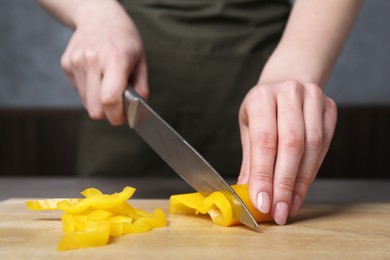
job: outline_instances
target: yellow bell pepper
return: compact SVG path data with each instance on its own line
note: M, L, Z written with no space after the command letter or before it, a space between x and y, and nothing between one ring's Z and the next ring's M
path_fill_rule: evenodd
M233 211L230 202L222 192L216 191L205 197L199 193L193 193L173 195L170 197L169 204L169 213L174 214L189 214L187 215L196 214L209 214L213 222L218 225L227 226L231 226L239 224L240 222L233 218ZM251 204L248 189L248 185L232 185L233 190L235 191L252 214L257 222L263 222L272 220L272 217L268 214L264 214L259 211Z
M65 201L58 202L57 207L64 212L72 214L76 214L84 211L91 207L97 209L106 209L111 208L120 204L128 200L135 192L135 188L129 187L125 187L122 192L109 195L107 194L97 194L88 197L73 204L68 201L64 200ZM82 193L88 194L88 189Z
M92 187L81 192L85 199L53 199L29 201L25 203L30 210L62 210L64 213L61 218L62 226L64 233L58 246L58 250L62 250L100 246L107 244L111 236L116 237L130 233L146 232L154 228L163 227L167 225L165 213L160 209L155 209L153 213L149 213L140 209L133 208L127 201L134 193L135 189L131 187L125 187L122 192L109 195L104 193Z
M82 194L85 198L86 196L86 198L95 196L99 195L103 195L103 193L99 190L95 188L89 188L79 193Z
M104 222L96 222L87 226L84 231L80 231L68 232L63 235L59 244L57 248L58 250L62 250L82 248L101 246L105 245L109 242L110 234L110 227L109 223L102 221Z
M31 210L56 210L57 208L57 203L63 201L67 201L72 204L77 202L81 200L79 199L44 199L40 200L28 201L26 203L27 208Z

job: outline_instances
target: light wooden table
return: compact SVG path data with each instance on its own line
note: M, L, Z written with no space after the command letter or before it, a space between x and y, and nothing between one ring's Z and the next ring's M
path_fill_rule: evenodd
M258 233L241 226L227 228L214 225L209 219L202 217L185 216L168 214L169 226L141 234L127 235L112 240L110 244L104 247L58 252L56 246L61 236L60 212L53 211L37 212L28 211L25 206L26 197L75 197L84 187L97 187L109 193L121 190L124 185L132 185L137 188L138 198L129 201L135 206L150 211L159 206L167 212L168 201L165 195L192 190L179 180L171 180L167 182L160 180L144 180L128 179L124 180L96 179L6 179L0 180L0 192L4 200L0 202L0 259L217 259L390 259L390 201L388 181L369 182L337 181L321 181L313 185L311 192L299 215L283 227L270 223L261 224L261 229ZM143 198L145 194L149 194L149 199Z

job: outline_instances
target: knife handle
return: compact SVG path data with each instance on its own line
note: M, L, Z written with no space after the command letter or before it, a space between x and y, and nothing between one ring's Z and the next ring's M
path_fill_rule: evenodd
M125 90L123 95L124 103L124 110L127 117L128 123L131 128L134 128L137 121L137 119L139 103L143 101L142 97L137 93L131 85L128 85L127 89Z

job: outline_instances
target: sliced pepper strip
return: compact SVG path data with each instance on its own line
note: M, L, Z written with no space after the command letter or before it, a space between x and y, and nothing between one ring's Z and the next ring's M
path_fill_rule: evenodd
M218 225L229 226L240 224L238 220L234 219L231 205L229 201L222 192L217 191L212 193L206 197L205 197L199 193L193 193L173 195L170 197L169 206L169 213L176 214L209 214L213 222ZM236 192L252 214L257 222L263 222L272 220L272 217L268 214L264 214L259 211L251 204L247 185L232 185L233 190Z
M57 204L58 203L64 201L66 201L71 204L74 204L80 201L82 199L72 198L68 199L44 199L40 200L28 201L26 202L26 206L31 210L54 210L58 209Z
M99 190L95 188L89 188L79 193L82 194L85 198L86 196L86 198L95 196L99 195L103 195L103 193Z
M165 215L165 214L162 209L156 208L153 213L147 216L144 216L137 219L130 225L127 223L125 224L124 229L125 233L136 233L148 231L153 228L157 228L166 226L167 225L167 221Z
M128 200L134 193L135 189L131 187L125 187L121 193L115 193L111 195L105 194L91 196L77 202L73 204L65 200L57 203L58 209L59 209L67 213L74 214L79 213L91 207L98 209L106 209L111 208L120 204Z
M82 248L101 246L105 245L109 242L110 236L110 228L109 223L105 222L96 222L95 224L87 226L86 231L78 231L66 233L62 236L61 240L57 248L58 250L62 250Z
M61 220L64 233L62 238L58 246L58 250L62 250L98 246L108 244L110 236L117 237L129 233L136 233L148 231L154 228L162 227L167 225L165 213L160 209L155 209L153 213L149 213L140 209L134 208L126 201L133 195L135 189L131 187L125 187L122 192L110 195L104 194L96 188L90 188L80 192L86 199L56 199L29 201L25 202L28 208L34 210L60 210L64 211Z
M75 232L76 230L76 222L73 215L71 214L64 213L61 217L62 227L64 232L66 233Z
M133 221L133 219L122 216L118 216L108 219L111 225L111 235L115 237L123 234L132 233L139 233L148 231L152 229L166 226L167 222L165 214L162 209L155 209L153 213L146 216L142 216L138 218Z
M126 202L123 202L118 205L111 208L110 209L111 211L116 213L120 215L127 215L133 218L136 217L137 217L141 214L138 214L136 209L131 206L131 205Z
M118 237L124 234L123 229L124 222L125 223L132 223L133 219L129 217L120 215L113 217L108 220L110 224L110 235L114 237Z
M205 209L203 214L208 213L213 221L215 223L219 225L226 226L230 226L238 223L238 221L233 218L233 213L232 208L230 203L224 194L220 192L213 192L213 193L206 197L204 201L203 205Z
M93 211L89 214L88 215L88 219L94 221L102 220L106 220L117 215L116 213L109 210L106 210L98 209Z

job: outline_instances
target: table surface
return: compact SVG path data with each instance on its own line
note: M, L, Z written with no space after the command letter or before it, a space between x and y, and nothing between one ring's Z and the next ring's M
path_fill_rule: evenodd
M79 192L86 188L93 187L100 189L106 193L111 193L120 191L125 186L131 186L137 189L134 198L149 198L167 199L173 194L192 192L194 191L189 185L179 178L70 178L58 178L36 177L22 178L24 177L0 177L0 200L11 198L30 197L74 197L79 195ZM306 202L323 202L336 203L365 202L390 202L390 179L376 180L346 180L324 179L317 179L310 188L306 198ZM229 183L233 184L235 180L228 180Z
M134 196L130 201L133 206L149 211L159 206L167 213L168 202L167 198L172 194L193 191L190 187L179 179L130 179L40 178L0 178L0 192L2 201L0 201L0 259L140 259L213 259L217 258L230 259L242 258L247 259L316 259L390 259L390 200L389 181L383 180L374 181L326 180L318 180L312 186L305 204L297 217L290 219L286 226L278 226L273 223L262 223L260 231L256 232L241 226L227 228L214 225L208 218L168 214L168 226L141 234L127 235L112 240L109 245L103 247L62 252L55 251L61 235L60 211L46 211L30 212L25 206L26 198L43 197L57 198L62 197L79 197L78 193L86 187L95 187L101 189L106 193L117 192L127 185L138 188Z

